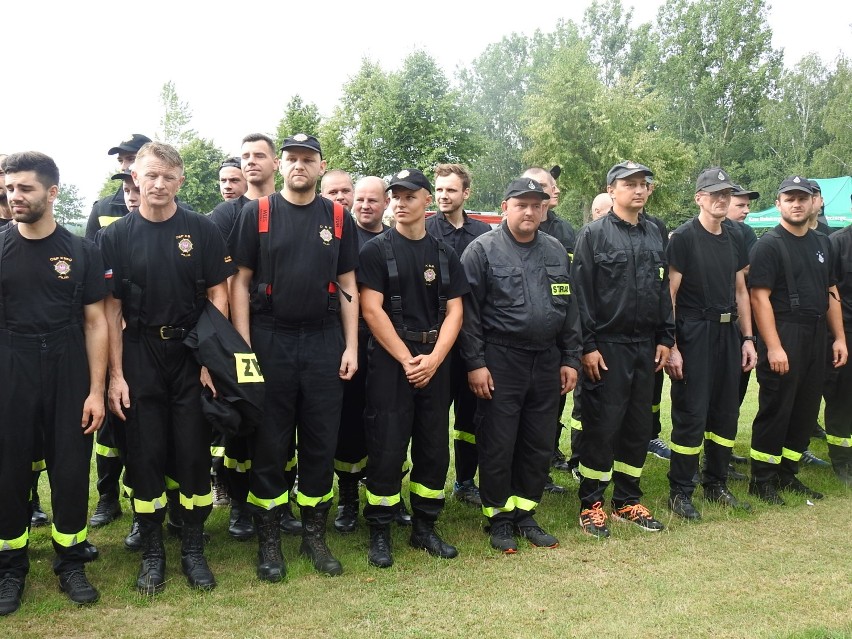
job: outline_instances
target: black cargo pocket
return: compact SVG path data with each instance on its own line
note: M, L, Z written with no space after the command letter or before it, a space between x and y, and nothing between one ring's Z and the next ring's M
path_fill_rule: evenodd
M595 253L594 260L597 268L601 276L606 280L611 280L622 281L626 279L626 275L628 260L627 251L623 250L613 250L604 252Z
M490 302L496 307L513 307L523 305L525 297L523 275L520 267L503 267L491 266L490 288L489 292Z

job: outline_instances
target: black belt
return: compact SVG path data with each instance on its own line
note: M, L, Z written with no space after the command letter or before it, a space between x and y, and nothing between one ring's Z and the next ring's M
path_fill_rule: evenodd
M436 329L424 332L409 331L405 329L395 328L397 335L404 340L425 344L432 344L436 343L438 336L438 330Z
M275 332L314 331L318 331L330 327L336 327L340 326L340 320L338 315L330 315L322 319L306 322L285 322L271 316L262 314L252 316L251 321L252 326Z
M183 340L190 332L190 328L162 325L164 326L140 326L136 329L127 327L126 332L132 335L147 335L164 341L179 340Z
M684 319L697 320L704 320L721 323L730 323L738 320L738 314L734 311L722 312L718 310L702 310L686 309L676 308L676 315Z

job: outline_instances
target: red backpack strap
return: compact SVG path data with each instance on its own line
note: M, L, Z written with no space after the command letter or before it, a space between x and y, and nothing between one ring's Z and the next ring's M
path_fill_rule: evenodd
M342 238L342 234L344 221L344 207L339 202L335 201L333 203L333 215L334 237L339 240Z
M270 205L269 196L264 196L258 200L259 207L258 218L258 233L268 233L269 223Z
M267 304L271 304L272 284L273 277L270 250L269 230L270 210L270 196L265 196L258 199L258 222L259 244L259 270L261 276L268 279L268 282L259 282L256 294L264 298Z
M344 208L338 201L333 201L333 223L334 237L337 241L333 259L332 278L335 278L337 274L337 264L340 248L340 241L342 237L344 222ZM328 284L329 302L329 310L333 312L337 312L339 308L339 303L337 298L338 286L336 282L332 279ZM344 292L344 295L348 298L352 297Z

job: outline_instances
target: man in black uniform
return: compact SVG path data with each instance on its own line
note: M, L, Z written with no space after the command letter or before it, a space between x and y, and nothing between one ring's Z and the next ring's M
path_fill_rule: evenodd
M699 467L699 455L703 445L705 460L702 481L705 500L748 510L749 505L736 499L727 486L728 466L737 431L739 373L751 370L756 362L755 338L752 330L749 297L744 274L749 260L736 229L724 224L734 186L721 168L713 167L701 172L697 179L695 201L699 208L699 214L673 231L667 247L671 295L676 319L676 344L672 347L665 367L672 380L672 422L669 508L676 514L689 520L701 519L691 500L695 487L693 479Z
M109 524L122 514L119 498L119 482L124 464L121 458L121 435L118 431L121 427L113 423L112 417L108 416L104 426L98 433L95 450L96 458L98 501L89 522L92 527L99 527ZM139 149L151 140L145 135L134 133L129 140L123 141L108 151L108 155L117 155L121 178L114 175L112 179L122 179L122 185L113 196L99 200L94 204L87 223L85 234L85 238L95 241L98 231L124 216L129 210L125 197L126 185L123 178L135 161Z
M333 470L343 393L343 380L350 380L357 368L357 335L358 301L354 271L357 265L357 236L352 218L341 206L316 195L316 183L326 166L318 140L301 132L286 139L282 147L281 172L285 182L281 192L245 205L229 240L239 270L231 285L232 323L255 351L266 380L265 421L253 435L252 464L247 505L254 514L259 543L257 575L265 581L280 581L287 572L280 547L279 507L290 502L284 469L294 430L298 427L300 468L298 496L304 532L300 549L320 573L340 575L343 567L327 547L324 535L333 493Z
M479 401L477 433L480 456L480 481L483 513L489 518L491 546L507 554L517 552L515 534L528 539L533 546L553 548L559 544L556 538L542 530L534 518L535 509L542 496L558 420L559 397L574 389L579 367L580 334L578 317L570 292L568 257L562 245L554 238L538 231L544 201L549 198L539 183L529 177L510 181L502 205L504 220L501 227L474 240L461 258L472 292L464 298L464 320L461 341L471 387Z
M829 369L824 390L826 437L830 459L834 472L838 479L848 487L852 489L852 368L845 366L838 368ZM847 344L852 340L852 261L852 225L834 233L830 237L832 250L840 264L837 287L841 297L842 315Z
M162 535L167 488L177 491L182 532L181 567L192 588L211 589L217 584L203 554L203 526L212 506L210 478L210 427L201 412L200 385L213 386L205 369L201 369L182 341L196 323L208 299L227 317L227 278L234 272L221 237L211 221L176 204L175 196L184 179L182 158L173 147L160 143L149 143L140 150L132 172L142 197L139 209L110 225L99 236L109 279L114 287L106 302L110 341L110 409L125 423L127 467L131 477L133 504L141 533L142 561L136 584L139 593L153 595L165 587L165 551Z
M247 183L241 167L241 159L237 157L228 157L221 163L219 173L219 189L223 200L228 201L237 200L246 193L247 187Z
M344 389L341 419L334 464L338 480L339 496L337 516L334 521L334 527L339 532L346 533L355 531L360 506L358 484L363 477L367 462L367 452L363 416L366 404L367 347L370 333L365 321L359 316L358 335L358 369L351 379L344 384ZM366 176L358 181L354 189L353 213L355 217L359 251L365 243L389 229L382 222L382 216L389 203L385 181L376 176Z
M614 518L631 522L648 531L660 531L663 527L641 503L640 479L652 428L651 410L655 371L662 370L674 341L674 325L662 237L656 225L648 221L642 212L649 194L646 178L653 175L648 167L629 161L614 165L607 174L607 190L613 197L613 208L607 215L587 225L580 231L575 248L572 272L583 334L583 435L580 447L580 523L584 532L599 538L610 536L601 502L611 478L615 485L612 500Z
M434 525L445 503L443 490L449 463L448 433L449 362L445 362L462 323L462 297L469 289L458 259L452 248L425 232L425 210L432 200L432 185L418 169L403 169L390 180L396 227L363 245L358 276L364 318L371 331L365 424L368 454L365 517L370 527L369 564L383 568L393 564L389 527L401 500L401 470L410 441L412 464L409 486L413 517L410 544L440 558L455 558L459 552L441 539Z
M804 485L797 477L799 462L818 414L826 367L827 328L835 338L830 350L833 368L846 365L847 350L841 310L836 288L837 266L828 237L807 227L812 205L812 190L807 178L792 175L780 184L776 205L781 214L781 223L757 242L753 251L749 274L752 307L760 338L757 377L760 386L758 411L752 426L750 493L771 504L784 504L778 490L788 490L815 499L822 498L821 494Z
M4 378L0 390L0 412L4 416L0 430L0 564L0 616L17 611L29 568L28 549L33 459L43 453L52 488L54 568L60 587L75 604L95 603L99 596L86 577L83 564L88 560L86 518L93 433L103 424L107 345L107 329L103 301L106 292L100 253L90 241L82 240L54 222L53 209L59 190L59 172L53 160L40 152L10 154L3 160L9 204L17 224L0 233L0 369Z
M491 230L489 225L468 216L463 205L470 195L471 178L467 169L459 164L440 164L435 167L435 192L438 211L426 220L426 229L428 233L450 245L460 257L473 239ZM474 420L476 408L476 398L470 390L467 380L467 368L459 352L460 343L456 342L451 353L451 399L454 409L454 427L453 432L455 473L454 496L462 502L475 506L481 506L481 501L475 479L478 464Z

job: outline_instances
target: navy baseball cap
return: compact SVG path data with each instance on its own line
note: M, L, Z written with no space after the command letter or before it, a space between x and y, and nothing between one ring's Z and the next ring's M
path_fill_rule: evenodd
M618 179L623 179L637 173L643 173L647 177L653 176L653 172L646 166L630 161L626 161L615 165L607 172L607 185L611 185Z
M506 189L503 200L507 200L513 197L519 197L528 194L533 194L537 195L543 200L550 200L550 195L545 192L539 182L531 178L516 178L510 182Z
M123 153L138 153L142 146L153 141L143 134L133 133L130 140L123 141L118 145L112 148L108 151L108 155L113 155Z
M719 167L711 167L702 171L699 175L696 181L696 193L701 192L712 193L727 189L734 190L734 185L725 171Z
M410 169L404 169L391 177L389 184L386 190L391 190L397 186L414 191L421 189L426 189L430 194L433 192L431 183L421 171L412 168Z
M812 195L813 191L810 181L806 178L799 176L791 176L784 180L779 187L778 194L794 191L800 191Z
M749 191L745 189L740 185L734 183L734 187L731 195L737 197L748 197L749 200L757 200L760 196L759 192L753 191Z
M318 152L322 158L322 153L320 143L316 137L302 133L298 133L285 139L280 150L283 151L289 148L303 148Z

